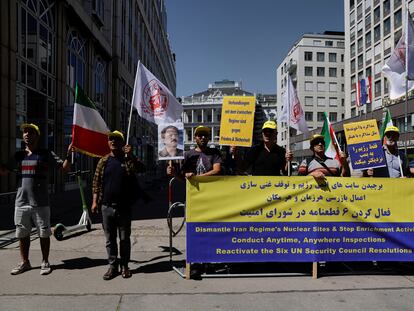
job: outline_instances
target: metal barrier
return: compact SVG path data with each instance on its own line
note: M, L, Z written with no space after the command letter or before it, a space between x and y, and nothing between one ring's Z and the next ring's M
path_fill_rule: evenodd
M173 183L177 180L174 176L169 182L168 194L169 206L167 217L167 221L169 229L169 240L170 262L171 266L181 277L185 278L185 272L183 267L176 267L174 264L172 259L173 255L173 238L181 231L184 226L186 218L185 217L185 204L181 202L176 202L172 203L173 199ZM173 212L181 207L184 212L184 216L182 221L178 229L179 230L174 231L172 220Z

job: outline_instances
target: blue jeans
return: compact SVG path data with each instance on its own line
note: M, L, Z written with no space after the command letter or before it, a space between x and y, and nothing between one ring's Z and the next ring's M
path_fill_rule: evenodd
M124 267L128 266L130 260L131 246L130 238L131 232L131 208L129 207L116 208L103 204L102 206L103 228L106 239L106 247L108 258L108 262L111 267L117 269L119 264ZM120 261L118 261L118 255L117 234L119 235L120 247Z

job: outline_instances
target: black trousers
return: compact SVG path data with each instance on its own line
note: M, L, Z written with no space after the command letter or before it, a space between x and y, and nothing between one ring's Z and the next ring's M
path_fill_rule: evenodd
M131 246L130 236L131 234L131 207L114 208L114 207L102 204L102 208L103 228L106 239L106 247L108 258L108 262L110 266L117 269L118 265L127 266L130 260ZM119 235L119 250L120 260L118 260L118 252L117 235Z

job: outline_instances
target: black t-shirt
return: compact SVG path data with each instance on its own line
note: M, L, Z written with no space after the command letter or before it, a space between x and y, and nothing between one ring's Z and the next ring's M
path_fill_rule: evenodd
M182 168L182 173L187 173L191 172L197 175L203 174L213 169L213 165L217 163L222 163L221 155L219 150L214 148L208 148L203 152L199 152L194 149L184 152L184 160Z
M264 147L264 143L253 146L248 152L245 159L247 163L251 169L251 174L257 176L281 176L283 173L285 168L286 162L285 156L286 152L284 148L277 145L273 145L269 153Z

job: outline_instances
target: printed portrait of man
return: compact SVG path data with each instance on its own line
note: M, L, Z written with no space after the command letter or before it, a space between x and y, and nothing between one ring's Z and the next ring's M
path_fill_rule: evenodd
M183 145L182 125L180 129L180 124L165 124L159 126L159 153L158 151L159 159L162 160L179 159L183 158L183 149L181 149Z

